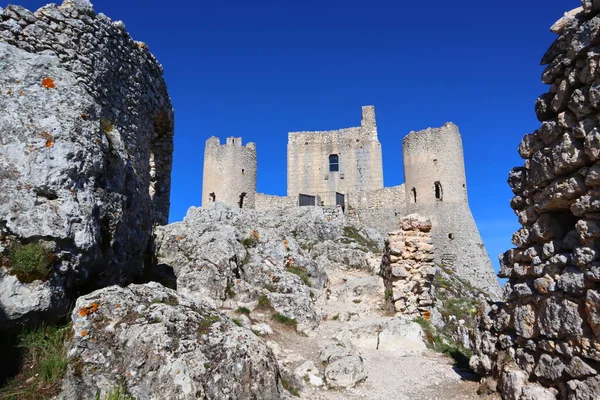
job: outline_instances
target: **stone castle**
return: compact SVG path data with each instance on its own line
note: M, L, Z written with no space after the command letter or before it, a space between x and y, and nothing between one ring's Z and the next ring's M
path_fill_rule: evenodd
M349 219L377 229L383 233L397 230L399 217L415 213L430 218L433 224L432 234L435 247L435 262L451 270L477 287L500 297L500 288L468 204L462 140L457 126L449 122L441 128L432 128L408 134L403 141L405 184L384 188L381 144L378 137L374 106L363 106L361 126L329 131L290 132L288 136L287 196L273 196L256 192L257 170L256 144L251 142L244 146L241 138L230 137L223 146L215 136L207 140L204 161L202 205L206 206L213 202L222 202L232 206L262 210L310 205L342 208Z

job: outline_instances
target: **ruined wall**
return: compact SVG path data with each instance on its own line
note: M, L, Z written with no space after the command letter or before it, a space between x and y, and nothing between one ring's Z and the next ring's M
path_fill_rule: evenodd
M81 289L128 282L152 264L152 233L154 225L167 223L168 218L173 142L174 117L161 66L143 43L134 41L126 31L123 22L111 20L102 14L96 14L88 0L67 0L60 6L51 3L33 13L18 5L0 8L0 216L0 252L6 253L16 243L41 242L53 255L48 282L27 285L12 275L10 256L0 266L0 305L9 320L34 319L34 315L57 315L68 302L67 297Z
M213 202L222 202L232 207L255 208L256 196L257 166L256 145L249 142L246 146L242 146L242 138L229 137L225 144L221 145L219 139L214 136L207 140L205 149L203 177L202 203L204 207Z
M378 230L385 236L389 232L397 230L397 222L400 217L406 214L405 197L405 188L403 184L395 187L389 187L373 191L365 192L353 192L346 195L346 214L349 219Z
M509 279L506 287L507 301L481 310L480 331L476 334L477 353L470 363L484 378L483 383L499 390L504 398L515 399L532 398L597 399L600 395L600 241L600 73L600 7L600 1L584 1L584 10L574 10L556 23L551 29L560 35L542 59L542 64L548 65L541 79L551 86L549 92L539 97L536 104L536 113L542 124L538 130L524 137L519 147L519 153L525 160L524 166L515 168L510 172L509 183L515 195L510 203L523 227L513 235L514 249L508 250L501 258L500 276Z
M296 196L300 194L319 195L325 205L335 205L335 192L339 192L344 194L359 191L371 191L383 188L383 174L381 146L378 140L374 110L373 106L364 106L361 126L332 131L312 132L290 132L288 138L288 196ZM331 172L329 158L331 154L337 154L339 158L339 171Z
M430 311L433 302L431 294L431 284L436 271L433 263L434 255L431 233L432 223L427 219L414 214L400 219L400 229L389 233L380 274L384 279L384 283L386 287L386 301L394 304L395 311L410 315L420 316Z
M501 290L468 204L462 140L457 126L450 122L440 128L430 128L422 131L409 133L403 140L403 147L406 199L406 212L419 214L430 218L433 225L432 234L435 245L435 262L454 272L461 278L466 280L476 287L489 292L495 298L500 299Z
M298 197L279 196L257 193L255 203L255 209L260 210L279 209L283 209L298 206Z

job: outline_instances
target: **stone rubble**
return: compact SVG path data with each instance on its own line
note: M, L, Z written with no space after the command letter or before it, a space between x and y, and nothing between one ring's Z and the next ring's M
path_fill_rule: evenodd
M498 390L505 399L596 399L600 397L600 274L600 189L600 91L600 1L583 0L583 8L568 13L552 27L552 31L561 34L542 59L542 64L548 65L542 76L543 83L551 85L550 91L538 98L535 109L542 126L533 133L525 136L518 149L525 162L524 166L512 169L508 181L515 196L510 202L523 227L512 236L515 247L502 255L500 277L509 279L505 289L506 303L483 304L479 311L479 329L475 333L476 354L471 360L471 366L482 375L482 390Z

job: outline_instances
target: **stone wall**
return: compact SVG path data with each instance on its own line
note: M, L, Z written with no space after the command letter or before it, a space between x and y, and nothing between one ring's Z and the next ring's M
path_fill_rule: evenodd
M298 197L279 196L257 193L256 196L255 209L260 210L279 209L283 209L298 206Z
M68 304L68 297L83 289L130 281L152 263L152 227L168 221L174 118L161 67L144 43L134 41L126 31L123 23L95 13L87 0L67 0L60 6L51 3L33 13L19 6L0 8L0 154L0 251L4 254L19 243L39 242L52 253L49 282L26 284L12 274L10 257L4 257L0 271L0 326L7 320L31 320L62 312Z
M245 146L242 145L242 138L229 137L225 144L221 145L219 139L214 136L207 140L205 148L203 178L202 205L206 206L213 202L221 202L233 207L248 208L254 208L256 199L257 165L256 147L255 143L249 143Z
M389 310L411 315L424 315L429 312L433 303L431 295L431 283L436 271L433 263L434 257L431 230L432 226L430 221L415 214L400 219L400 229L389 233L380 274L383 278L386 289L386 302L394 304Z
M290 132L288 139L288 196L296 196L300 194L319 195L326 205L335 205L335 192L346 194L352 192L377 190L383 188L383 179L381 145L378 141L374 110L373 106L365 106L363 110L362 126L331 131L303 132ZM339 158L339 171L330 172L329 155L337 154Z
M374 191L364 192L354 192L346 194L346 211L348 218L364 225L379 230L384 236L389 232L397 230L397 222L400 217L406 214L405 197L405 185L398 185L400 186L388 187Z
M524 166L510 171L509 183L515 195L510 203L523 227L513 235L514 249L508 250L501 258L500 276L509 280L506 286L506 302L481 309L480 330L476 335L477 353L470 363L484 378L483 383L496 388L508 399L597 399L600 395L600 244L600 82L599 76L600 44L600 1L583 1L584 8L569 13L551 28L560 35L542 59L542 64L548 65L541 79L551 86L549 92L540 96L536 104L537 115L542 124L538 130L524 137L519 147L519 153L525 160Z
M403 139L403 149L407 213L417 213L431 219L433 225L432 234L435 245L435 263L451 270L460 278L465 279L477 288L484 290L497 300L502 296L499 284L468 204L462 139L457 126L449 122L440 128L431 128L417 132L412 132Z

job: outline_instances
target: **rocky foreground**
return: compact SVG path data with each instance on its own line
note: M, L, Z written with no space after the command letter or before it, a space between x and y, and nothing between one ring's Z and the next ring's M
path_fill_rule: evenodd
M476 398L476 384L467 381L453 368L451 359L433 351L422 328L409 317L384 311L385 296L383 282L378 274L384 240L376 231L347 223L341 210L310 207L267 212L233 209L220 203L204 209L191 208L184 220L158 229L156 247L160 268L173 271L174 281L165 273L165 282L177 290L156 283L106 288L79 298L72 315L74 336L68 342L69 368L60 398L71 399L108 395L121 385L135 398L281 399L295 396L318 399L439 398L456 398Z

